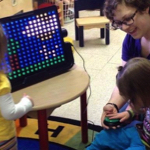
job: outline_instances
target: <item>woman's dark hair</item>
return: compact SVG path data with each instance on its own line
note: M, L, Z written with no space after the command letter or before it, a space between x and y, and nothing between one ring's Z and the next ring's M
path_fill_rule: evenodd
M115 10L119 3L120 4L125 4L127 6L136 8L137 10L142 12L143 11L147 8L150 7L150 0L105 0L104 9L103 11L105 15L108 19L113 20L114 15L113 11ZM150 11L149 9L149 13L150 15Z
M126 63L124 67L119 67L117 78L117 84L120 94L126 99L130 99L131 103L135 106L136 104L136 100L138 97L140 101L141 99L141 103L146 107L145 105L149 104L150 106L150 61L144 58L134 58L132 59L131 59ZM141 107L143 107L142 105Z

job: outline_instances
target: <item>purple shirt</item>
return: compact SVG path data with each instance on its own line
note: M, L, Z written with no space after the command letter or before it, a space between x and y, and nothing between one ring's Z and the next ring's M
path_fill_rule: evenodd
M132 58L137 57L142 57L141 54L141 39L134 39L131 35L127 34L124 40L122 48L122 60L127 61ZM146 58L150 60L150 55L147 55L149 56Z

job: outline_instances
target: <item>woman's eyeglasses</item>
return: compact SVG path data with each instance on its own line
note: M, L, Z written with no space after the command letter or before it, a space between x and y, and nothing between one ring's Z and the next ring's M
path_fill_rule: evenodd
M124 24L128 26L132 25L134 22L134 18L136 14L138 11L137 9L135 12L131 17L127 18L123 21L113 21L112 23L112 27L115 29L121 29L123 24Z

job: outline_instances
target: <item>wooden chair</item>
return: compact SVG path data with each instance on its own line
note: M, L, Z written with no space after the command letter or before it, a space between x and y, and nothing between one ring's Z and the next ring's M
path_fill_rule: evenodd
M105 37L105 42L107 46L110 42L109 37L109 29L106 27L109 27L109 21L105 16L104 18L102 10L103 8L104 0L75 0L74 2L75 20L75 39L78 40L79 40L79 45L80 47L84 47L84 35L83 31L87 29L96 28L100 28L100 37L103 38ZM98 10L100 11L100 15L99 16L81 17L79 16L79 12L83 10Z
M61 1L57 1L56 3L56 0L33 0L33 9L35 10L41 8L47 7L51 5L56 5L58 8L59 18L61 26L65 25L64 24L64 20L63 9L63 2Z

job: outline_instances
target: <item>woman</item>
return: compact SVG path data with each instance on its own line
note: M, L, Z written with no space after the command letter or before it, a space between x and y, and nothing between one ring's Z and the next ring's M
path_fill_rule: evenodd
M122 46L122 66L124 66L129 59L136 57L142 57L146 58L150 60L150 0L105 0L104 13L108 19L110 19L113 28L116 29L120 29L125 32L127 33ZM118 87L115 87L110 99L106 105L104 106L102 115L101 119L101 123L104 128L108 129L110 128L103 123L103 122L106 115L118 112L118 108L119 109L129 100L126 98L121 96L119 92ZM115 128L117 127L112 127Z

